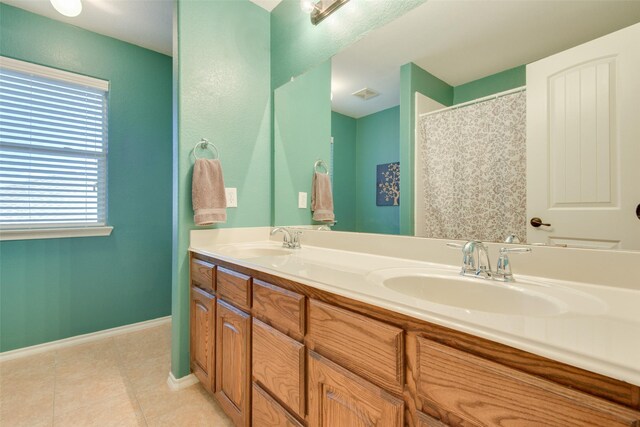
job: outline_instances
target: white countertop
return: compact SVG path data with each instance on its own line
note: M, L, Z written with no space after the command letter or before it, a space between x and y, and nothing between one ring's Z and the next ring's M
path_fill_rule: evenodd
M395 291L383 285L383 279L407 271L416 271L469 281L469 287L480 286L476 278L461 279L456 275L460 268L454 265L350 251L303 243L303 247L286 255L277 254L282 244L268 238L264 228L253 229L192 231L191 251L225 260L235 264L292 280L316 288L484 338L617 379L640 386L640 290L621 286L608 286L521 275L515 266L516 284L507 285L496 282L481 284L492 286L513 286L516 291L539 293L558 301L562 309L557 312L520 315L516 310L505 310L511 314L477 310L436 303ZM391 236L375 236L376 241L385 242L392 254L393 244L407 238ZM354 233L310 232L318 234L323 239L353 237ZM421 244L444 246L442 242L422 240Z

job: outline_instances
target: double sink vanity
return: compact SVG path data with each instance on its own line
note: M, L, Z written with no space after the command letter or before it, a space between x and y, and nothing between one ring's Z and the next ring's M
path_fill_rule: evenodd
M640 313L640 290L633 279L618 273L616 263L625 264L638 254L621 252L611 255L603 251L534 247L529 254L513 257L515 282L460 276L461 248L447 248L448 241L407 237L304 230L298 249L283 248L281 236L270 236L270 227L191 231L191 368L206 389L210 391L237 426L478 426L483 425L640 426ZM497 257L498 245L489 244L488 252ZM566 276L593 279L576 282L566 281Z

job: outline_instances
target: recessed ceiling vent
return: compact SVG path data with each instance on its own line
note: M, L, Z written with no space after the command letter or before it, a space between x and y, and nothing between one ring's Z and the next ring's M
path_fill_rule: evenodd
M353 93L352 94L352 95L360 98L365 101L376 97L381 94L380 93L372 89L368 88L364 88L360 90Z

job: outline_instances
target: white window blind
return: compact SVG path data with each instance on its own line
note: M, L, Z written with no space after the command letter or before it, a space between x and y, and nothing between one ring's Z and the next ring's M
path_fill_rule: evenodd
M24 229L106 226L107 198L107 110L108 82L7 58L0 56L0 229Z

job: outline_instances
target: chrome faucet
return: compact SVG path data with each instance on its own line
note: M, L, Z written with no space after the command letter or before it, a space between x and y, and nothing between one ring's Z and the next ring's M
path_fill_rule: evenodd
M531 248L526 248L522 247L516 248L510 248L502 247L499 252L499 257L497 263L495 275L494 279L497 280L507 282L511 282L515 281L512 273L510 260L508 255L511 253L522 253L531 252Z
M512 244L515 243L519 243L521 242L518 236L514 234L510 234L505 238L504 243Z
M479 241L469 241L465 244L451 243L447 243L448 247L461 248L463 255L462 266L460 274L466 276L477 277L485 279L491 279L506 282L513 282L514 280L508 253L520 253L531 252L531 248L501 248L495 273L491 268L489 257L488 249L485 244Z
M463 257L463 264L461 274L485 278L487 279L492 277L492 272L487 248L481 241L469 241L462 247Z
M291 230L287 228L283 227L276 227L271 231L270 235L273 235L279 232L283 232L283 247L291 249L300 249L300 237L303 231L295 230Z

